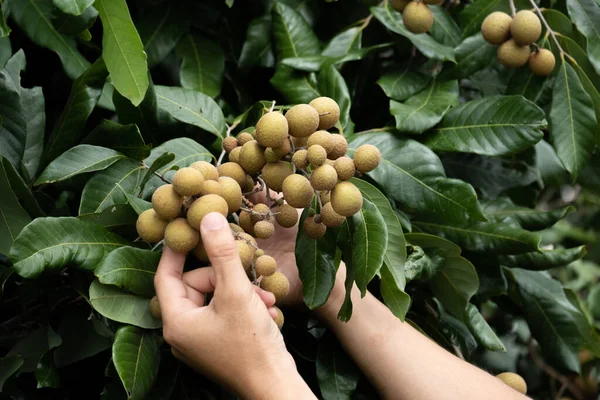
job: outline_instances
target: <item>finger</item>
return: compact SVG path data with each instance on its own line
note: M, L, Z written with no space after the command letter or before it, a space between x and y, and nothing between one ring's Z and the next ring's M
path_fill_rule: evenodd
M187 298L187 292L182 280L183 267L185 260L185 255L173 252L172 250L165 246L155 275L154 282L157 295L161 308L162 318L167 319L176 312L184 311L194 306Z
M206 215L202 220L201 227L202 240L215 274L215 291L230 291L235 293L246 287L250 284L240 260L236 244L227 221L220 213L213 212Z
M183 282L188 286L194 289L199 292L204 293L209 293L215 291L215 276L214 271L212 267L204 267L202 268L198 268L183 274Z
M269 308L273 306L274 305L276 300L274 295L270 292L266 291L262 289L257 286L253 286L256 292L265 305L265 306Z
M198 291L193 288L186 285L186 288L187 298L191 301L197 306L202 308L205 304L205 298L204 294Z
M273 320L275 320L277 318L278 314L276 309L272 307L271 306L268 310L269 313Z

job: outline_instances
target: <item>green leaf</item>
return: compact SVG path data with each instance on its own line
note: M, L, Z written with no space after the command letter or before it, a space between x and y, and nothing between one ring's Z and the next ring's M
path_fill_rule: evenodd
M454 52L452 47L438 43L433 37L423 34L415 34L408 31L405 27L402 21L402 15L394 10L389 5L385 7L383 6L372 7L371 12L386 28L409 39L417 49L427 57L431 59L443 61L450 61L455 62Z
M302 282L302 290L304 302L311 309L315 309L323 305L327 300L335 282L336 270L334 263L336 248L335 242L336 236L332 230L328 230L325 236L319 240L312 239L305 235L302 229L299 229L296 239L295 254L299 272L299 276ZM300 227L308 216L309 208L306 208L303 212L300 223Z
M320 391L323 399L350 400L352 394L356 389L360 376L360 372L348 355L345 352L333 334L329 333L324 336L319 342L319 346L316 363L316 373Z
M568 178L568 174L558 157L553 147L549 143L542 139L535 147L536 153L536 164L535 166L544 185L559 185L567 182Z
M519 69L514 72L509 80L506 92L507 95L519 95L533 102L538 102L547 89L547 78L536 75L528 68L526 69Z
M443 237L422 233L407 233L405 236L406 241L412 245L417 246L423 249L433 249L435 253L447 258L452 257L459 257L461 253L461 248L457 245L449 240L443 238Z
M139 214L134 209L130 204L118 204L106 208L99 213L94 213L82 214L78 216L78 219L92 222L113 231L123 231L129 233L135 232L135 225ZM138 200L145 203L143 199L135 198Z
M478 252L491 252L499 254L520 254L535 251L539 251L540 236L522 229L504 224L477 222L467 225L461 226L429 222L414 222L412 223L427 232L441 236L457 244L462 248L469 251Z
M6 69L0 70L0 114L2 118L0 129L0 155L9 160L14 166L18 167L22 159L27 137L27 124L24 118L21 99L20 73L25 67L25 53L21 50L7 61Z
M483 69L492 63L496 58L496 47L487 42L479 32L478 34L465 38L455 49L454 52L457 64L450 69L442 71L441 76L448 78L469 78L474 73Z
M275 2L273 6L272 24L274 41L276 45L278 59L303 56L318 55L320 51L320 45L319 41L313 32L310 26L302 16L293 8L281 2Z
M393 270L385 262L381 270L381 276L380 289L385 304L396 317L405 322L405 317L409 309L411 301L410 296L400 287L402 286L394 275Z
M150 166L146 171L140 185L141 188L144 188L146 184L150 179L155 177L155 173L166 165L173 162L175 158L175 154L169 152L165 152L154 160Z
M102 55L113 82L115 89L135 106L139 105L143 100L149 84L148 77L148 69L146 57L141 39L133 23L125 0L96 0L94 4L98 10L103 27Z
M52 3L61 11L65 13L78 16L80 15L94 3L94 0L52 0Z
M484 213L489 220L501 222L504 218L511 218L515 220L524 228L530 230L542 230L550 227L576 209L571 206L566 206L550 211L542 211L514 205L514 204L509 198L500 198L493 201L486 201L481 203L483 208Z
M494 156L518 153L532 146L543 138L542 128L546 125L545 114L537 105L519 96L494 96L468 102L456 107L446 114L440 124L426 140L425 144L434 150L441 151L454 151Z
M225 60L223 52L220 46L215 42L197 34L187 33L178 43L176 49L177 56L183 59L180 71L180 80L181 84L184 88L191 89L201 92L213 98L219 95L220 91L224 72Z
M331 57L342 57L351 52L355 52L361 50L362 40L362 33L364 28L360 27L352 27L345 30L333 37L325 47L321 53L322 56Z
M135 400L144 399L151 391L158 373L160 362L160 347L161 339L156 333L147 331L131 326L124 326L116 332L115 338L112 349L112 359L119 376L127 393L128 399Z
M189 29L192 17L192 13L188 12L184 4L179 2L164 2L153 7L147 7L144 14L136 23L139 34L144 44L144 48L148 58L148 67L150 68L161 62L175 47L180 39Z
M479 207L476 194L471 186L461 181L446 178L442 165L437 155L421 144L412 140L401 140L388 133L360 134L349 145L349 151L352 155L356 148L363 144L368 143L372 144L379 148L382 158L380 165L367 174L381 185L388 195L419 214L425 214L434 215L444 220L458 222L466 220L467 216L481 220L486 220Z
M345 55L338 57L334 57L322 55L298 57L292 57L286 58L281 61L281 65L288 66L302 71L317 72L323 68L321 67L333 65L338 66L346 62L360 60L371 53L384 50L391 47L393 43L383 43L376 45L367 47L352 51Z
M12 49L10 39L7 37L1 38L0 36L0 67L4 67L4 66L8 60L12 55Z
M12 30L11 29L8 25L7 22L5 15L4 7L0 7L0 38L7 38ZM2 384L0 384L0 391L2 387Z
M150 80L149 86L145 96L141 104L136 107L131 102L116 91L114 90L112 99L120 122L122 124L136 124L140 130L146 143L158 144L162 142L162 133L158 125L158 116L157 98L154 86Z
M248 70L256 65L264 67L272 67L274 64L274 57L271 42L271 19L265 16L251 20L248 26L245 41L243 45L238 63L240 69L244 70Z
M102 171L95 174L89 179L84 188L81 196L81 200L79 208L79 215L90 213L98 213L115 204L128 204L126 193L134 193L141 187L141 183L144 172L144 166L139 162L127 158L121 160Z
M585 246L580 246L575 248L565 249L546 250L539 253L528 253L517 255L513 255L501 256L499 259L502 264L509 267L515 267L530 270L544 270L564 266L569 264L584 257L587 252Z
M35 88L21 90L21 99L22 113L26 126L26 139L23 156L22 164L29 177L34 177L37 172L42 154L43 148L46 121L44 96L41 87L33 87Z
M131 207L137 214L138 215L142 213L144 211L148 209L152 208L152 206L151 202L141 199L130 194L127 194L128 201Z
M350 116L351 100L349 90L343 77L334 66L329 66L322 69L318 75L317 82L318 90L321 96L326 96L331 98L337 102L340 108L340 122L343 129L347 129L351 123Z
M13 375L20 369L24 362L23 358L17 354L9 355L4 357L0 358L0 390L2 390L4 383Z
M542 13L548 24L553 31L561 34L562 35L571 36L573 33L573 24L567 16L561 12L557 10L551 9L542 9Z
M49 164L34 183L37 185L62 181L73 177L80 174L85 173L102 170L113 164L125 156L114 150L102 147L83 144L72 148L61 155Z
M11 17L19 27L33 42L54 52L59 56L63 67L66 73L70 78L75 79L85 72L90 66L89 62L77 51L75 39L57 32L52 23L52 18L53 6L51 2L46 0L10 0L9 3Z
M393 100L390 101L390 112L394 117L396 121L396 127L399 131L417 134L423 133L439 123L442 118L451 107L455 107L459 104L458 93L458 81L439 82L433 81L428 88L417 94L407 99L404 103L400 103Z
M461 42L461 30L453 19L449 12L441 6L434 5L429 7L432 12L434 21L429 33L436 41L444 45L454 47L458 46Z
M57 12L53 19L53 24L57 31L64 34L72 36L79 35L91 28L94 24L98 16L98 12L92 5L84 10L82 14L76 16L62 12Z
M405 100L426 88L429 79L428 77L413 71L408 68L402 69L400 67L396 67L389 72L382 75L377 82L387 96L392 99L397 101L401 101Z
M135 294L150 298L155 294L153 279L162 253L158 252L126 246L117 249L108 254L98 265L94 272L100 283L107 285L115 285L119 287Z
M458 20L459 24L463 29L463 37L467 37L479 32L482 23L486 16L495 11L501 11L510 15L510 7L509 3L501 0L475 0L464 8L458 15ZM516 8L519 9L527 9L530 4L526 1L517 1Z
M10 178L10 174L17 174L11 163L5 162L0 162L0 192L3 194L0 197L0 253L7 254L16 238L22 230L31 220L29 216L22 207L17 196L15 195Z
M0 169L3 169L10 184L12 192L18 198L21 205L26 212L33 218L47 215L41 208L29 187L24 181L12 165L7 159L0 157Z
M598 126L593 103L591 97L585 90L576 72L570 64L563 61L559 67L552 95L552 106L549 114L551 135L553 144L559 158L571 176L574 181L581 170L589 161L595 145Z
M37 389L48 387L49 388L56 388L60 386L60 379L58 371L54 363L53 357L52 353L48 352L41 357L36 368L35 373L36 378L37 382Z
M7 356L20 355L24 361L18 373L28 373L33 372L36 370L39 360L50 350L60 346L62 341L60 336L48 325L43 325L19 340L7 354Z
M600 4L592 0L567 0L567 9L570 17L579 30L587 39L587 51L589 60L592 62L597 73L600 74Z
M217 103L210 97L200 92L193 90L176 87L159 86L155 86L158 108L165 111L174 118L182 122L196 126L209 132L220 138L224 136L226 128L223 113Z
M463 320L467 307L472 296L476 294L479 286L479 281L477 273L474 267L469 261L462 257L449 257L443 259L436 274L430 282L433 294L438 298L445 308L456 318Z
M138 160L142 160L150 155L150 146L146 145L137 126L134 124L122 125L110 120L102 120L86 138L84 142L88 144L110 148L119 152L128 157Z
M317 87L317 83L315 74L298 71L283 65L277 67L274 75L270 81L271 85L284 95L288 102L293 103L308 103L321 95Z
M502 342L481 314L475 305L468 303L465 315L466 324L477 341L490 351L502 351L506 352L506 348Z
M89 296L92 307L99 313L105 317L118 322L134 325L146 329L155 329L162 326L161 321L154 318L149 311L149 307L150 299L141 297L130 293L112 285L102 285L98 280L94 280L89 289Z
M38 218L25 227L14 243L10 251L10 257L17 273L26 278L35 278L47 268L54 270L59 270L70 264L74 264L85 270L92 270L107 253L126 244L125 240L109 232L105 229L97 225L71 217L48 218Z

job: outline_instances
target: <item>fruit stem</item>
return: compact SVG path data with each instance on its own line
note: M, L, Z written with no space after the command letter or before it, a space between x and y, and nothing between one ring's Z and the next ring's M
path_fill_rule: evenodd
M225 149L224 151L223 149L217 161L216 165L217 167L220 166L223 160L224 156L226 153Z
M273 101L271 106L269 110L269 112L273 112L273 111L275 107L276 101Z
M316 195L318 202L319 208L319 212L321 212L322 208L323 207L321 198L320 193L320 191L318 191L317 190Z
M509 0L510 7L511 11L512 17L514 17L516 13L516 9L515 5L514 0Z
M154 171L153 174L160 178L162 181L168 184L169 184L173 183L169 181L160 174L158 172Z
M151 250L153 251L157 249L160 246L164 244L164 240L162 240L160 241L153 246Z
M564 51L560 45L554 32L550 27L546 20L545 19L540 9L534 0L529 0L530 4L533 6L537 13L540 19L546 28L547 32L549 33L556 45L561 55L568 54ZM512 3L513 0L511 0ZM570 55L569 58L571 58Z

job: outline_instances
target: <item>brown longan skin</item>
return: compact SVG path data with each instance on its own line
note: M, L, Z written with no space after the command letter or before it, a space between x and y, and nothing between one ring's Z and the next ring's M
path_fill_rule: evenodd
M306 104L298 104L289 109L286 113L285 116L288 122L289 131L289 135L300 138L307 137L316 131L319 125L319 115L316 109Z
M238 252L242 265L244 269L248 270L254 260L254 250L246 241L242 239L236 240L236 244Z
M164 237L165 230L168 223L168 221L161 220L153 209L148 209L140 214L136 222L136 229L140 237L145 241L149 243L159 243Z
M264 276L269 276L273 275L276 271L277 267L277 263L273 257L266 255L260 255L256 260L255 264L255 268L257 275Z
M499 61L503 65L508 68L517 68L522 66L526 64L529 58L530 54L530 50L529 46L519 46L513 39L509 39L498 47L497 52L497 57Z
M358 147L354 154L354 162L357 170L363 173L369 172L376 168L380 164L381 154L379 150L376 146L369 144L365 144Z
M527 391L527 385L524 379L519 375L515 373L509 372L504 372L495 376L499 379L504 383L515 390L525 395Z
M255 235L254 230L254 223L252 220L252 216L249 212L245 211L241 211L239 215L239 224L247 234L253 236Z
M244 184L246 180L246 174L244 170L238 163L232 162L228 162L219 166L217 169L220 177L225 176L229 177L235 180L240 186Z
M208 180L217 180L219 176L217 169L215 166L205 161L198 161L191 164L190 167L196 169L202 173L205 181Z
M323 164L312 171L310 183L315 190L330 190L336 185L338 178L335 168L327 164Z
M529 58L529 67L533 73L539 76L546 76L550 75L553 71L555 67L555 58L553 54L550 50L546 49L540 49L532 53Z
M346 221L346 217L342 216L338 214L334 211L331 203L329 202L324 205L321 210L321 220L324 225L328 227L333 228L340 226Z
M498 45L506 41L510 36L510 28L512 20L512 17L503 12L497 11L489 14L484 20L481 26L482 35L488 43Z
M277 311L277 316L274 320L274 321L279 329L281 330L284 324L284 316L282 312L278 307L274 306L272 307Z
M196 259L205 263L209 263L209 260L205 247L204 247L201 235L200 235L198 243L194 249L193 248L192 253Z
M312 201L314 194L314 190L311 185L309 180L305 177L297 174L294 174L287 177L283 182L282 189L285 199L290 206L297 208L305 208L309 206Z
M239 164L248 174L253 175L258 173L263 168L266 163L266 159L264 155L264 149L259 145L257 141L253 140L244 144L241 150L239 160Z
M290 163L283 161L278 161L276 162L267 164L262 168L261 176L267 186L271 189L277 192L281 192L283 183L283 181L294 172Z
M253 208L252 220L255 224L256 223L263 220L269 220L270 218L270 210L269 206L263 203L256 203Z
M420 34L428 32L431 28L433 24L433 15L431 10L424 3L420 2L411 1L405 8L403 12L403 22L406 29L415 34Z
M188 167L184 167L175 172L173 179L173 188L178 195L185 196L191 196L200 194L203 188L204 180L203 174L195 168Z
M285 275L278 271L273 274L274 275L263 277L260 282L260 287L264 290L268 291L274 294L277 302L283 300L288 294L290 285L289 281Z
M343 181L351 179L355 175L356 169L354 161L350 157L344 156L335 160L333 167L337 173L339 179Z
M220 196L212 194L207 195L203 196L194 201L188 210L187 215L187 219L190 225L195 229L199 230L201 221L206 215L212 212L217 212L226 217L228 212L228 203Z
M325 149L328 154L333 150L334 143L331 139L331 134L324 130L319 130L312 134L308 139L307 143L307 147L314 145L320 145Z
M289 137L287 135L286 139L282 145L278 147L273 147L272 149L276 156L280 159L287 155L291 152L291 143Z
M515 14L511 24L511 35L513 40L520 46L527 46L537 41L541 35L542 29L541 21L537 15L531 11L527 10L521 10Z
M215 181L210 180L205 182L203 186L202 195L213 194L220 196L222 195L222 186L216 181Z
M240 209L242 202L242 191L240 186L233 178L225 177L220 177L218 182L222 189L221 196L226 202L228 206L228 213L231 214L238 211Z
M236 138L234 137L229 136L224 138L222 142L223 148L227 153L230 153L234 148L238 147L238 142Z
M339 120L340 116L340 109L338 104L332 99L328 97L317 97L308 104L317 110L319 117L319 122L318 129L324 130L329 129L335 126Z
M335 160L345 155L346 155L348 148L348 144L346 139L342 135L336 134L332 134L331 139L333 142L333 150L328 155L328 159Z
M199 240L199 232L190 226L185 218L176 218L167 225L165 232L165 245L175 252L180 253L186 253L195 248Z
M305 149L300 149L295 152L292 158L292 162L297 169L303 169L307 168L309 163L308 160L308 151Z
M153 296L149 303L149 310L151 314L155 319L162 320L161 310L159 302L157 296Z
M255 130L256 139L261 146L268 147L281 147L288 136L288 122L281 112L273 111L265 114L261 117L256 125L256 132Z
M336 213L342 216L347 217L354 215L362 207L363 199L359 190L355 185L348 181L342 181L337 184L331 192L331 205Z
M181 214L181 207L183 202L183 198L175 192L172 184L165 184L156 189L152 196L151 202L154 210L159 217L164 220L169 221L177 217Z
M241 146L239 146L235 148L229 153L229 161L231 162L238 163L239 161L239 157L241 150Z
M303 225L303 230L304 234L312 239L316 240L322 238L326 231L327 227L321 222L317 223L315 220L315 216L310 216L305 219Z
M318 145L313 145L308 148L307 157L308 162L314 167L317 167L325 163L327 159L327 152L322 146Z
M255 140L253 135L251 133L247 132L242 132L238 135L237 140L240 146L242 146L247 143L253 140Z
M275 228L273 224L274 223L272 223L268 221L265 220L257 222L254 226L254 231L256 238L261 239L269 239L274 233Z
M298 221L298 213L296 209L288 204L283 204L275 210L276 214L276 220L279 225L285 228L290 228L296 225Z

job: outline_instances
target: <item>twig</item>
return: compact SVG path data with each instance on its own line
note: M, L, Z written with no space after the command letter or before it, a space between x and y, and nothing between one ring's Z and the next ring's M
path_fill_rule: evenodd
M153 246L151 250L153 251L157 249L159 246L164 244L164 240L161 240L161 241L157 243Z
M220 166L223 159L226 153L225 149L224 151L223 149L217 161L216 165L217 167Z
M322 204L321 195L320 197L321 191L316 191L316 195L318 202L319 208L319 212L322 212L323 205Z
M534 0L529 0L530 4L533 6L537 13L540 19L546 28L547 31L550 35L554 41L561 55L567 54L567 56L571 59L572 59L562 48L559 43L555 35L555 34L545 19L540 9ZM513 0L511 0L511 5L512 3Z
M510 7L512 16L514 17L516 13L516 9L515 5L514 0L509 0Z
M173 183L169 181L160 174L158 172L154 171L153 174L160 178L163 181L168 184L169 184Z

